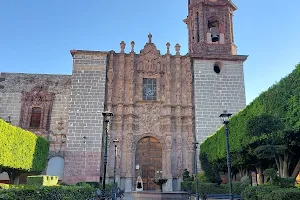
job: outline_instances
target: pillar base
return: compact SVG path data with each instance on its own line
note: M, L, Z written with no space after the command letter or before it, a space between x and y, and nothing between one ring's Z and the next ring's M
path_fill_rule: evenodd
M173 191L173 189L172 185L173 179L172 178L168 178L167 182L164 184L163 185L163 192L168 192Z
M130 177L126 177L125 180L125 192L132 192L132 178Z

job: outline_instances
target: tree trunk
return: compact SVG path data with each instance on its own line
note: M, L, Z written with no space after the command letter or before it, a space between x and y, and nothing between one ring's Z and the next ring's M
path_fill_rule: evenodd
M291 156L287 153L285 153L283 157L284 157L283 161L282 172L282 176L280 177L284 178L288 178L289 176L289 170L290 160Z
M291 177L296 178L300 170L300 159L299 157L297 165L295 167L291 176Z
M263 170L261 164L258 164L256 167L257 173L258 175L257 180L257 184L259 185L263 184L264 180L263 174Z
M14 169L8 169L10 170L6 170L9 176L9 180L10 178L9 183L11 184L18 185L19 183L19 178L21 174L22 173L18 170Z

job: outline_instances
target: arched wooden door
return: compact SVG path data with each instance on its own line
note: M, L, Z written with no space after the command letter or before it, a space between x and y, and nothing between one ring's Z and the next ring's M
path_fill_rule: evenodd
M162 148L161 144L156 138L152 137L144 137L138 142L136 150L136 154L135 161L136 165L139 165L138 174L142 177L143 185L143 189L146 190L155 190L157 186L153 183L151 179L155 177L155 173L162 171Z

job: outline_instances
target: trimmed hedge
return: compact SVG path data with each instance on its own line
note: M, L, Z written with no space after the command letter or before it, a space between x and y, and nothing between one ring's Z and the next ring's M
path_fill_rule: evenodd
M0 190L0 199L2 198L8 200L52 200L56 199L63 200L85 200L89 198L91 198L95 195L96 189L92 187L84 186L86 187L74 186L53 186L45 187L29 186L25 186L23 187L16 188L12 188L5 190Z
M229 128L230 132L230 150L232 154L241 152L244 146L252 139L246 136L246 124L248 120L255 116L258 116L262 114L269 114L276 117L282 118L286 127L298 130L300 130L300 64L298 64L293 72L283 79L278 83L274 85L264 92L251 103L246 108L235 115L230 120ZM215 133L215 134L209 137L201 144L200 149L202 154L206 154L210 162L214 162L226 158L226 146L224 131L224 126ZM231 163L234 165L244 161L236 159Z
M49 142L45 139L32 133L32 132L24 130L18 127L11 125L0 119L0 167L6 168L17 169L22 171L33 172L38 172L44 170L47 164L47 160L49 151Z
M242 196L243 200L299 200L300 196L300 189L298 188L282 188L274 186L268 186L264 185L266 186L261 186L251 187L253 186L248 187L242 192Z
M198 191L201 197L202 198L208 194L228 194L229 192L229 185L227 184L223 184L219 185L215 183L200 183L202 182L198 183ZM185 181L181 182L181 189L184 191L189 191L189 190L193 193L197 192L196 191L196 181ZM232 188L233 194L241 194L249 184L245 184L238 182L233 182L232 184Z

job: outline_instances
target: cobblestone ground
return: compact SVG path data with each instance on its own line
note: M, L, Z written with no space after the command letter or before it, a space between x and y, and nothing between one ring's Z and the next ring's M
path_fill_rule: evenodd
M121 199L124 200L132 200L132 196L131 193L125 193L123 198Z

